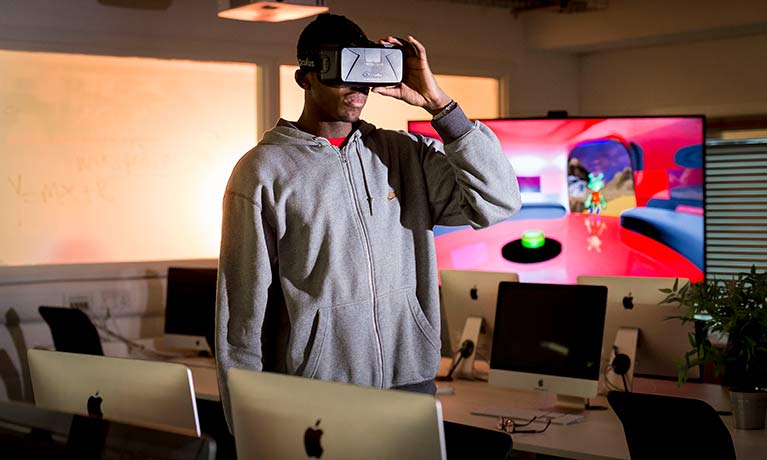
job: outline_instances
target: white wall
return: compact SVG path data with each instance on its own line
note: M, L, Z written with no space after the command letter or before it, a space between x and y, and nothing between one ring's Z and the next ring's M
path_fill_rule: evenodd
M279 91L278 64L295 64L295 44L300 31L311 19L275 24L234 21L216 18L216 1L175 0L167 11L140 10L105 6L94 0L28 0L24 2L0 0L0 49L204 60L255 62L263 67L252 85L259 90L256 99L262 112L254 120L230 113L240 126L221 117L215 119L238 132L249 131L242 123L259 124L257 134L272 126L279 114L276 104ZM528 51L524 42L524 23L496 10L469 5L426 1L395 0L385 3L342 0L329 2L332 12L345 14L359 22L371 38L414 35L427 45L435 73L491 77L501 79L501 115L542 115L554 108L578 113L577 57L557 53ZM144 252L125 247L135 257L102 257L111 240L122 235L109 233L106 244L95 244L99 239L82 231L85 219L68 208L58 214L44 207L38 213L70 225L74 250L82 254L90 244L94 255L56 260L46 259L48 224L37 234L20 224L28 206L7 219L15 224L0 229L6 245L0 245L0 265L142 260L184 257L183 246L169 256L141 241ZM11 78L11 88L21 87L24 98L14 102L14 91L0 92L0 122L4 110L41 97L41 93L49 93L40 113L60 116L48 122L67 136L75 129L68 126L69 111L49 109L70 97L89 108L97 104L89 91L67 93L68 83L60 87L44 77L64 67L55 53L44 53L52 57L50 67L35 67L21 78L13 78L19 61L0 62L0 72ZM143 122L151 117L139 116L141 109L177 122L180 118L173 110L191 112L192 98L179 105L174 98L162 115L152 104L172 90L164 89L143 103L132 91L143 85L152 86L160 77L139 67L133 80L117 80L96 96L106 101L104 111L115 126L126 127L118 116L129 113ZM184 130L195 123L179 123L181 130L172 134L155 128L163 123L148 123L133 129L142 134L147 131L170 147L160 146L162 152L176 149L182 162L187 159ZM43 185L54 182L81 185L86 182L56 162L45 162ZM110 72L121 78L128 72L111 58L99 58L114 64L99 73L93 72L92 57L79 58L85 62L95 86L101 86ZM25 258L25 250L18 250L15 235L26 233L29 246L44 247L39 258ZM26 158L24 171L35 170L41 162L40 155L22 155L14 149L6 160ZM107 116L92 116L93 124L82 130L102 137ZM95 141L91 149L79 142L73 153L100 155L107 147ZM226 133L223 140L213 142L236 156L249 148L227 146L234 136ZM137 213L127 214L125 203L109 202L111 210L126 216L141 216L143 202L138 201ZM69 157L57 151L57 140L39 148L60 162ZM6 134L0 128L0 148L5 137L31 137L12 123ZM121 228L134 235L148 229L137 217ZM178 76L165 78L168 82L193 77L186 62L178 64ZM44 117L27 116L30 132L36 132ZM215 113L204 98L197 98L201 113ZM110 110L117 94L125 100L121 110ZM10 168L6 180L18 185L22 183L20 172L12 177ZM187 257L216 257L207 247L204 253L189 253ZM196 125L212 130L212 124L196 117ZM27 192L17 185L14 204ZM99 213L101 221L116 221L110 213ZM122 188L155 192L156 188L131 186ZM228 85L207 78L201 85ZM252 92L239 90L245 100L253 99ZM3 248L14 247L20 254L3 253ZM104 234L101 226L87 225L94 232ZM217 251L216 238L209 238L211 249ZM200 149L207 155L215 148ZM7 183L0 192L10 193ZM222 173L224 182L231 166ZM122 93L111 89L126 86ZM181 179L189 179L186 170ZM64 233L60 224L56 232ZM215 219L215 213L204 212Z
M763 57L767 48L767 2L760 0L736 0L724 2L712 0L612 0L604 11L576 14L558 14L542 11L525 14L525 42L530 49L555 51L579 55L579 107L582 115L615 115L701 113L711 117L758 114L767 113L767 100L763 83L767 74L767 63Z
M87 312L95 324L121 336L131 339L162 336L163 331L167 270L169 266L204 267L215 267L216 260L201 259L152 262L34 266L18 267L0 267L0 400L6 399L31 401L32 396L26 360L27 349L38 347L51 347L53 343L49 328L41 319L36 309L40 306L69 306L72 302L87 303ZM106 355L120 355L126 353L125 345L119 339L100 330Z
M525 14L525 21L528 27L526 33L526 44L532 49L563 50L578 52L619 48L633 48L663 43L703 40L763 32L767 32L767 2L760 0L610 0L608 8L599 11L575 14L554 14L544 11Z
M216 2L212 0L175 0L167 11L146 11L102 6L95 0L24 0L0 0L0 48L226 61L248 61L264 65L267 112L275 119L278 113L276 99L268 99L279 78L277 64L295 64L295 44L300 31L311 19L272 24L224 20L216 17ZM469 74L502 78L506 86L506 100L502 103L509 115L542 114L553 107L577 111L577 60L575 56L542 54L526 51L523 22L492 8L422 0L392 0L385 2L346 0L328 0L327 4L333 13L346 15L355 21L374 39L390 35L414 35L427 46L433 70L438 73ZM528 84L544 73L559 89L543 99L530 97Z
M635 114L676 114L689 113L704 114L710 117L767 113L767 94L764 83L767 79L767 34L751 36L593 53L581 57L580 90L580 107L584 114L626 115Z
M609 114L698 112L713 115L732 115L764 112L765 51L767 27L767 2L760 0L715 1L711 0L612 0L605 12L570 15L547 12L525 13L516 19L504 9L429 0L391 0L387 2L327 0L332 12L346 15L358 22L372 37L413 34L426 43L435 72L501 77L502 116L544 115L550 109L568 110L571 114ZM277 24L251 23L217 19L214 1L176 0L165 13L102 6L95 0L0 0L0 48L256 62L264 65L262 87L264 110L262 130L270 125L279 113L275 88L279 79L277 64L293 64L296 38L309 19Z

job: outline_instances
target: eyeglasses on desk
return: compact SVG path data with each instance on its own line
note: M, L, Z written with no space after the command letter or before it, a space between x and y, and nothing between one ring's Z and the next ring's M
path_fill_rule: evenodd
M546 431L551 424L551 418L547 417L534 417L528 421L524 422L516 421L514 419L507 417L499 416L498 418L497 429L510 434L521 433L542 433ZM544 427L540 429L534 429L524 428L529 426L536 421L544 422L546 423Z

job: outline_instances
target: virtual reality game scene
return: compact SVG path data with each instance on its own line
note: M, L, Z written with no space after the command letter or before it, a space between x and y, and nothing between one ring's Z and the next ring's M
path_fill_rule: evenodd
M702 280L704 276L704 170L703 159L704 117L686 116L682 117L643 117L481 120L495 132L516 172L522 196L522 209L510 219L486 229L477 230L467 227L435 227L438 264L440 269L517 272L522 282L574 283L579 275L675 277ZM410 132L439 139L428 121L412 121L407 125Z

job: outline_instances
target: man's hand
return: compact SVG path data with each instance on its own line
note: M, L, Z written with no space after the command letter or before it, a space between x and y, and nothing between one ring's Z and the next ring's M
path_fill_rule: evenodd
M378 41L382 44L389 43L403 47L404 61L403 80L399 85L391 87L373 87L372 91L379 94L396 98L415 106L422 107L433 115L437 114L453 100L441 89L429 67L425 47L412 36L408 36L405 44L394 37L389 37Z

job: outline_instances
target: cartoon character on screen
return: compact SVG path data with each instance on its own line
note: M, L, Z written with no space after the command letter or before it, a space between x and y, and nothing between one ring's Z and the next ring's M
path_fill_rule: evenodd
M589 180L587 187L590 192L587 195L587 197L584 202L584 206L589 209L589 215L594 213L599 214L602 209L606 209L607 203L601 191L603 190L605 186L603 173L600 173L595 176L592 172L588 174Z

